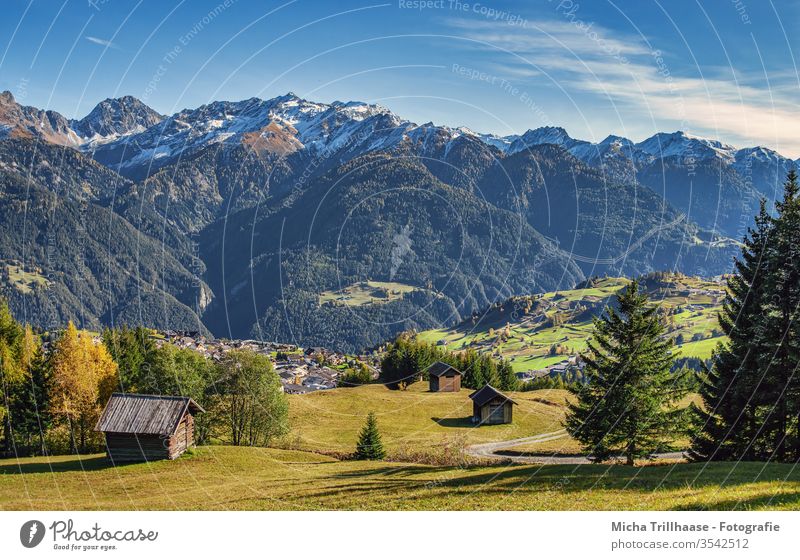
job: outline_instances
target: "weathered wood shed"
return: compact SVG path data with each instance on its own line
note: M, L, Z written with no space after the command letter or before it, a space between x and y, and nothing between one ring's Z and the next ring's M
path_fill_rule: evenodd
M432 392L460 392L461 384L462 373L458 370L450 365L438 360L426 368L429 378L429 390Z
M484 425L503 424L511 423L513 419L513 406L517 403L488 384L468 396L473 400L473 423Z
M114 393L107 404L95 428L96 431L104 432L108 456L113 462L144 461L176 458L194 444L194 415L206 411L189 397Z

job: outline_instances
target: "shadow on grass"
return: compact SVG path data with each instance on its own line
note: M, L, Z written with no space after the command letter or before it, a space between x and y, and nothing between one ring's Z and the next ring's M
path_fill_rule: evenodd
M31 462L9 463L0 465L0 474L7 475L59 472L92 471L102 470L112 468L113 464L105 457L93 457L81 460L77 458L64 460L56 459L48 461L45 456L36 462Z
M331 477L343 479L371 477L376 476L406 476L424 475L457 470L457 467L449 466L409 465L385 466L370 468L369 463L365 462L365 468L348 472L336 473Z
M465 494L477 493L488 496L504 496L512 492L531 492L534 496L546 491L569 495L591 490L597 492L620 490L649 493L679 489L705 490L704 496L686 497L690 501L678 508L688 510L721 510L790 507L800 505L800 491L796 488L800 480L800 472L792 471L792 465L771 464L765 471L763 463L712 463L708 464L684 464L629 467L622 465L564 465L488 467L444 467L417 465L404 465L394 468L366 466L344 476L334 476L342 482L314 492L311 497L320 499L344 494L367 495L374 492L402 493L413 492L417 494L412 500L430 492ZM736 499L715 500L714 493L724 479L726 487L762 482L788 483L785 492L765 492L757 497L747 498L738 503Z
M543 451L518 451L511 449L507 449L503 450L498 450L494 452L497 455L511 457L542 457L542 456L558 458L577 458L582 459L586 457L586 455L580 454Z
M738 511L742 510L746 511L760 509L776 509L788 506L795 510L800 508L800 492L796 492L778 493L772 492L746 498L739 500L733 499L710 501L706 501L701 504L685 504L674 508L680 511Z
M471 415L466 417L456 418L446 418L432 417L431 419L439 425L443 427L460 428L471 428L476 426L472 421Z

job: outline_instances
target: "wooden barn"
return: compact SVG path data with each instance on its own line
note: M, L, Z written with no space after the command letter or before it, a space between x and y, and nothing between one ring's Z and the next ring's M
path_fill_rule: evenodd
M488 384L468 396L473 402L473 423L483 425L506 424L511 423L513 419L513 405L518 404Z
M426 368L429 378L429 390L432 392L459 392L461 388L461 383L462 373L455 368L443 362L437 361Z
M176 458L194 444L194 415L206 411L189 397L114 393L107 404L94 430L104 432L109 459L113 462L146 461Z

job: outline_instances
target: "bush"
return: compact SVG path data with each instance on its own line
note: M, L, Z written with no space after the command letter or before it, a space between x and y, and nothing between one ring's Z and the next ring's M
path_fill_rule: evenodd
M346 369L338 380L337 387L350 387L368 384L372 381L372 376L369 370L365 364L360 363L354 367Z

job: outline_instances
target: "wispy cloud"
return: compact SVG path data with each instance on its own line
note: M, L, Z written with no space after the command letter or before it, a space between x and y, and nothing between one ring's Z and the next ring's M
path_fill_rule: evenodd
M110 41L96 37L87 35L85 39L92 43L103 46L108 48L117 49L121 49L118 45Z
M494 57L502 67L517 67L516 75L542 73L562 87L566 95L589 94L617 108L627 130L650 134L660 126L671 124L701 135L714 137L739 146L767 145L790 157L800 157L800 113L796 109L798 96L797 75L784 73L771 75L767 84L765 76L754 73L744 76L730 68L705 68L703 74L688 75L676 64L671 64L668 53L659 53L641 37L616 33L595 24L588 28L566 20L528 20L524 27L506 26L484 21L456 20L450 22L464 36L478 42L473 45Z

